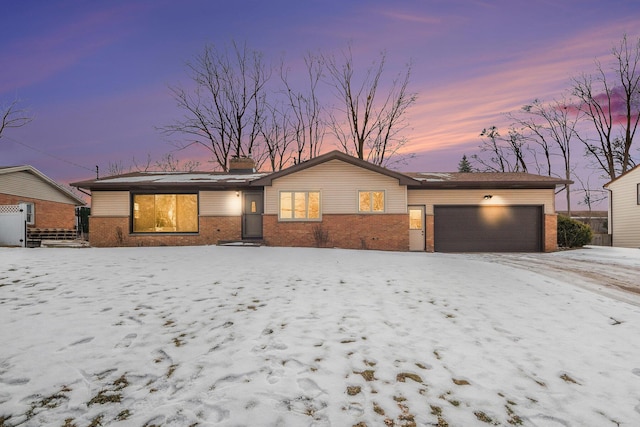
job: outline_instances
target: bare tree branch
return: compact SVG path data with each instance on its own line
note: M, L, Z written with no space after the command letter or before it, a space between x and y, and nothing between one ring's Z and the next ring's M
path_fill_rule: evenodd
M406 72L397 76L392 82L386 94L378 96L387 54L381 53L379 60L373 62L358 84L355 74L353 57L350 47L339 60L334 56L324 57L330 77L329 82L341 104L337 110L338 116L335 111L330 114L329 127L345 152L379 165L387 164L390 157L396 154L408 142L398 134L407 127L405 112L415 102L417 95L407 91L411 73L411 64L407 65Z
M265 86L270 77L270 68L264 65L261 53L248 49L246 45L233 44L229 49L218 49L212 45L207 45L202 53L187 64L189 76L196 87L189 90L178 86L169 88L180 108L184 110L184 116L174 123L160 128L167 135L180 134L186 139L177 146L182 149L193 145L201 145L209 150L215 163L225 172L228 168L228 159L232 156L238 157L247 156L259 159L263 156L258 139L265 113L266 91Z
M27 124L33 120L33 118L26 109L22 109L18 107L20 101L16 99L4 107L0 108L0 114L1 118L0 123L0 137L1 139L5 130L11 128L18 128Z
M614 179L631 168L635 163L631 149L640 118L640 37L635 43L631 43L625 34L619 45L612 49L613 65L609 73L605 71L599 61L595 61L597 70L595 75L584 74L573 79L572 93L580 100L580 108L593 125L598 139L592 139L585 135L578 134L586 149L587 153L610 179Z

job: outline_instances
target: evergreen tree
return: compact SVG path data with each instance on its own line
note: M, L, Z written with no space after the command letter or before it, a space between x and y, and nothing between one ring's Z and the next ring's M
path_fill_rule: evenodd
M463 154L462 158L459 163L458 166L458 172L467 172L465 173L473 172L472 167L466 156L466 154Z

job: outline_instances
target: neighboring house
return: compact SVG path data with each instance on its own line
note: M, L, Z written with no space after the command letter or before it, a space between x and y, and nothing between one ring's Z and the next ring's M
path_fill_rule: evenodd
M555 198L555 188L568 182L557 178L517 173L398 173L336 151L328 153L278 172L257 174L249 163L239 167L232 163L228 173L204 172L178 173L135 173L75 183L73 186L90 190L92 197L89 240L92 246L203 245L235 241L257 241L274 246L320 246L405 251L552 251L557 249Z
M608 230L612 237L612 246L621 247L640 248L640 164L603 186L609 191L609 207Z
M84 201L31 166L25 165L10 167L0 167L0 206L24 204L27 210L26 220L29 234L38 230L53 229L64 231L69 231L69 235L75 233L76 220L75 207L85 205Z

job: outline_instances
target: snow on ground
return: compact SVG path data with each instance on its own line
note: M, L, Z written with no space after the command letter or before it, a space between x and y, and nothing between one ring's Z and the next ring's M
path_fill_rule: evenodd
M591 248L547 254L438 254L286 248L222 247L183 247L84 249L0 249L0 426L363 426L512 426L631 426L640 424L640 294L612 289L640 276L640 249Z

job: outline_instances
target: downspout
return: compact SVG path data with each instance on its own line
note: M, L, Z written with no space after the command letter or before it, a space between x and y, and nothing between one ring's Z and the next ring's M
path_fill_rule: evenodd
M611 241L610 246L614 247L613 240L613 199L613 193L610 188L606 188L608 192L608 200L609 198L608 205L609 203L608 210L608 233L611 237Z

